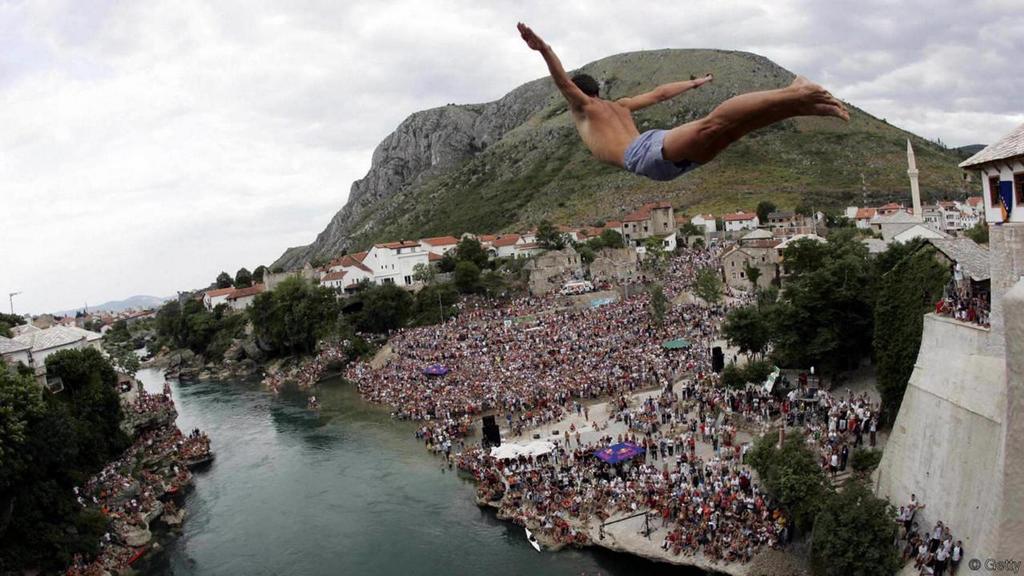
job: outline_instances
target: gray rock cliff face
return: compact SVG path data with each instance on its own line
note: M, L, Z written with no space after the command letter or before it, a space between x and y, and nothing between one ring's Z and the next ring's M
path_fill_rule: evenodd
M354 234L372 231L386 214L382 210L388 200L431 178L459 165L501 139L507 132L520 125L550 102L552 84L546 78L525 84L496 101L478 105L449 105L412 114L378 145L373 154L370 169L365 177L353 183L348 201L310 245L290 248L272 265L290 269L297 268L318 257L330 258L350 248L350 237Z

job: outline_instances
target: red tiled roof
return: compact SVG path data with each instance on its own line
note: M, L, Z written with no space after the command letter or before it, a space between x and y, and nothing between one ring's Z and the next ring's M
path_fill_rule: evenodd
M873 217L876 213L876 208L858 208L855 218L856 220L865 219L869 219Z
M249 287L234 290L227 298L229 300L235 300L241 298L258 294L264 291L264 284L256 284Z
M361 269L367 272L373 272L361 262L366 258L366 252L362 252L356 254L343 256L332 261L328 264L328 268L339 267L353 268L352 267Z
M379 244L375 244L375 247L382 248L393 249L397 249L413 247L419 247L419 241L414 241L402 240L404 241L385 243Z
M663 201L647 203L645 203L638 209L624 217L624 222L642 221L649 218L651 210L660 209L668 209L672 208L671 202Z
M433 252L428 252L428 262L434 262L438 261L443 260L444 257L440 255Z
M347 273L348 272L344 270L335 272L331 272L325 275L321 278L321 282L340 280L344 278Z
M944 208L951 208L955 207L955 203L951 201L939 201L938 200L937 205Z
M676 215L675 218L675 222L678 224L685 224L690 223L690 217L683 215Z
M228 287L226 288L216 289L212 290L208 290L205 294L207 297L211 298L228 295L236 289L232 287Z
M420 240L421 243L425 243L435 247L438 246L454 245L458 244L459 240L452 236L442 236L440 237L425 238Z
M518 246L518 249L522 250L526 250L535 248L539 246L539 243L535 242L531 243L526 243Z
M605 224L604 228L607 229L621 228L622 226L622 222L613 220L611 221L607 221Z
M754 213L744 213L743 211L724 215L723 220L727 222L734 221L747 221L752 220L758 216Z
M477 237L478 241L482 243L487 242L492 242L497 239L497 236L493 235L480 235L478 236Z
M502 247L511 246L516 244L520 241L521 237L517 234L508 234L500 236L494 240L492 245L495 247Z

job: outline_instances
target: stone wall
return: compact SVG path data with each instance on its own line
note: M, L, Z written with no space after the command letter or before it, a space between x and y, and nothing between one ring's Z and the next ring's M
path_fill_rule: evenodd
M561 250L553 250L542 253L529 261L525 268L529 273L529 285L530 293L534 295L544 295L560 288L569 279L582 277L583 270L579 254L571 247L567 247Z
M958 539L962 539L968 555L994 555L996 544L993 529L1001 504L995 490L1002 456L1006 376L1004 360L989 349L989 330L944 317L929 314L925 316L921 348L876 477L876 494L897 506L908 502L912 492L927 506L915 517L921 529L930 529L938 519L949 524Z
M618 249L604 248L598 252L594 260L589 267L590 277L595 284L606 282L618 283L631 281L637 279L639 268L638 260L636 251L630 248L622 248Z

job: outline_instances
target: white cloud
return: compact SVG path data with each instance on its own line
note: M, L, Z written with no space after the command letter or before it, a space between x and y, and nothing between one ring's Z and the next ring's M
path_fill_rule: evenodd
M822 3L809 0L714 2L545 2L530 0L500 5L465 1L273 2L179 0L131 3L65 0L0 2L0 230L0 292L21 289L17 307L38 312L141 293L164 295L205 284L219 272L271 262L285 247L309 242L344 202L351 182L365 174L373 147L410 112L444 104L489 101L546 72L541 61L522 45L513 27L518 19L531 23L558 51L569 69L618 52L669 47L707 47L756 51L795 71L827 83L835 93L895 124L954 145L990 141L1022 121L1017 97L1024 81L1012 73L1024 39L1024 11L1019 0L992 0L972 5L955 1ZM981 22L999 22L998 32Z

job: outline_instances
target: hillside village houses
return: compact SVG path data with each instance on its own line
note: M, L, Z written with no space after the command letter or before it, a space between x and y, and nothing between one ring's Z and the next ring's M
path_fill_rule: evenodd
M723 220L726 232L737 232L745 230L755 230L760 226L760 222L756 213L749 213L741 211L723 215Z

